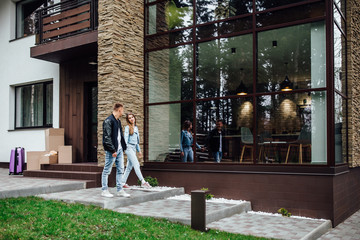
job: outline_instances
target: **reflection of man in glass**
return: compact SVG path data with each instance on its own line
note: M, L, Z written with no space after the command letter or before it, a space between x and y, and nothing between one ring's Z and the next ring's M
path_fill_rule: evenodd
M225 131L223 128L223 121L221 120L217 120L216 123L216 128L209 132L209 134L207 138L207 146L209 150L209 151L213 156L216 162L219 164L224 154L225 157L227 155L227 151L225 141Z

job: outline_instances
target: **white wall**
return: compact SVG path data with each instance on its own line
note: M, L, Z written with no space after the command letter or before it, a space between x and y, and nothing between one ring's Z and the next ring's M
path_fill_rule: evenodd
M16 40L12 40L15 38L15 28L16 4L10 0L1 0L0 5L0 100L0 162L9 162L10 154L10 150L17 146L24 147L26 151L41 151L45 149L45 138L44 129L14 130L14 116L15 112L14 105L15 99L14 90L14 86L26 84L34 82L40 82L49 79L53 81L53 127L59 127L59 65L41 60L30 58L30 47L34 46L35 40L35 36L30 36Z

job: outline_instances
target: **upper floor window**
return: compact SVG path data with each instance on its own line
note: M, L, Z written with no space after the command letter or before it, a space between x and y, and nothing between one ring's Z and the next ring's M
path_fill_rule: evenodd
M51 127L53 121L52 117L53 101L53 82L46 82L44 83L40 83L23 86L16 87L15 90L16 103L15 118L16 128L41 127Z
M27 36L31 35L35 33L35 14L36 10L37 10L44 7L48 5L49 0L24 0L26 1L21 1L17 3L16 8L16 37L18 38Z

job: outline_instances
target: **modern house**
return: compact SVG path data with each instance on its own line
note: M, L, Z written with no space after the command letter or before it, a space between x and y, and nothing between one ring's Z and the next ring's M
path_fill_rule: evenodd
M0 153L2 158L6 160L10 146L24 144L30 150L35 150L38 128L60 127L65 129L65 144L73 146L77 154L72 163L97 162L100 170L104 163L104 152L102 146L102 122L110 113L115 102L123 103L126 111L135 113L142 138L141 143L144 154L143 173L158 178L162 185L185 187L186 191L207 187L217 196L247 200L251 201L253 209L273 212L282 207L297 215L331 219L337 225L360 208L360 133L359 86L360 61L358 55L360 43L360 3L355 0L218 0L172 0L120 1L70 0L57 2L33 0L15 2L8 0L0 3L1 19L7 34L2 34L0 49L8 54L1 57L1 79L3 95L11 102L3 107L10 117L2 120L2 138L11 139ZM185 120L191 120L194 141L207 148L204 152L194 148L194 162L182 162L180 155L180 134ZM226 135L220 136L225 145L222 160L219 164L213 160L207 137L218 119L222 119ZM28 16L34 13L34 29L25 38ZM35 99L38 83L42 86L43 100ZM11 48L31 57L16 58L12 55ZM22 71L16 71L20 67L19 61L24 61ZM33 120L40 114L43 120Z

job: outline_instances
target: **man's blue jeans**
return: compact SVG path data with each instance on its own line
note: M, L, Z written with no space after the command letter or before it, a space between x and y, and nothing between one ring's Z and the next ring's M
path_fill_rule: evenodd
M118 191L122 190L122 186L121 183L122 177L124 170L124 162L123 151L121 148L117 153L117 157L113 157L111 152L105 151L105 165L102 174L102 190L107 190L108 188L108 177L111 172L114 161L115 161L116 169L116 183L117 191Z
M213 155L214 158L217 163L220 163L222 159L222 154L223 156L222 152L217 151L219 152L214 152Z

